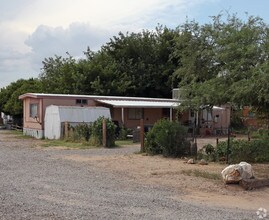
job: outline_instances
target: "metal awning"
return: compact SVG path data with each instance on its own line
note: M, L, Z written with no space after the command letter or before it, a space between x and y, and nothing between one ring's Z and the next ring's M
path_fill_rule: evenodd
M142 101L136 100L103 100L97 99L98 102L110 105L114 107L128 108L175 108L179 106L180 104L179 102L173 101L150 101L140 100Z

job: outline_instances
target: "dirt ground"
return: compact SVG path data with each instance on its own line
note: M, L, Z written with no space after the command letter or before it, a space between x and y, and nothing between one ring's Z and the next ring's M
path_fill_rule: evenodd
M185 200L189 201L193 204L205 204L209 206L213 205L221 207L246 209L247 210L256 210L261 207L265 208L269 211L269 187L262 188L249 191L245 191L238 185L225 185L220 178L220 173L228 164L210 163L208 165L190 164L184 163L184 159L165 158L161 156L148 156L137 153L131 153L123 154L123 153L107 155L97 155L70 153L72 154L57 156L61 159L75 161L79 163L84 163L98 167L108 172L117 173L126 176L125 181L136 182L150 186L163 186L176 191L175 196L171 199L178 200ZM269 178L269 163L264 164L252 164L255 178ZM41 147L43 141L29 139L32 147L42 149L46 151L66 151L65 147L55 147L47 148ZM215 146L217 138L201 138L197 140L198 149L206 144L210 143ZM5 141L11 141L16 144L16 137L9 136ZM138 144L133 151L138 152L140 148ZM20 140L17 138L17 145L20 145ZM126 146L123 148L132 148L135 146ZM220 141L226 138L221 138Z
M242 189L239 185L225 185L220 178L220 172L227 166L226 164L210 163L208 165L190 164L186 164L183 159L177 159L165 158L161 156L148 156L134 153L134 154L121 155L101 156L90 157L78 155L72 155L64 156L64 159L80 162L88 162L105 170L111 172L117 172L126 175L129 181L135 181L149 185L160 185L174 189L183 193L183 196L177 197L176 195L173 199L178 200L182 200L182 199L191 201L192 203L213 205L223 207L237 208L251 210L257 210L260 206L269 210L269 187L246 191ZM254 174L257 178L269 178L269 163L265 164L253 164ZM214 144L217 140L214 138L198 139L198 148L208 143Z

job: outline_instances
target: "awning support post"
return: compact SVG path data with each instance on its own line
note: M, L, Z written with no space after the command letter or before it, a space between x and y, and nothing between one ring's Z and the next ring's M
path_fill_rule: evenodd
M124 126L124 122L125 124L124 119L124 108L121 108L121 112L122 122L123 127Z

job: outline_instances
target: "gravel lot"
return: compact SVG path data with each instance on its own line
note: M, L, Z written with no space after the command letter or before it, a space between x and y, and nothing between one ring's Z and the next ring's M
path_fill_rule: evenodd
M70 155L78 155L90 157L116 155L125 155L132 154L140 148L136 147L129 147L113 149L68 150L52 148L44 148L38 147L39 141L30 139L19 139L10 134L6 131L0 130L0 219L113 219L207 219L211 220L222 219L259 219L253 210L248 210L221 208L210 205L189 202L179 199L173 199L175 196L181 198L183 191L173 188L148 184L133 180L123 173L104 169L99 166L95 166L94 161L80 162L73 160L67 160L63 157Z

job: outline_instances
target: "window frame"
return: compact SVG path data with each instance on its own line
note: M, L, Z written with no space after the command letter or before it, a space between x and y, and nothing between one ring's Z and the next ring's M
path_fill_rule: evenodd
M29 106L29 117L31 118L35 118L39 117L39 104L37 103L30 103Z
M141 108L128 108L128 120L138 120L143 119L144 115L144 111L143 110L145 109Z
M76 99L76 105L88 105L88 100L86 99Z

